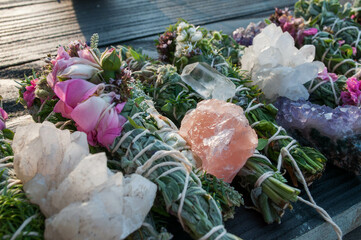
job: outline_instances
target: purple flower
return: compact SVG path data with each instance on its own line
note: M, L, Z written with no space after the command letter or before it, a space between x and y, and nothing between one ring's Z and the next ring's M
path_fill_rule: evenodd
M358 81L355 77L351 77L346 81L347 87L347 91L345 91L341 92L341 98L345 106L346 105L353 105L360 106L361 104L361 81Z

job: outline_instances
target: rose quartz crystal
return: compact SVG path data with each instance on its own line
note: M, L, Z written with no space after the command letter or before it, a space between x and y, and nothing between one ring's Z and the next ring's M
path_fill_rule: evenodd
M222 178L227 182L231 182L236 175L246 162L248 158L252 156L258 143L258 139L256 133L249 125L249 123L245 116L242 108L234 104L215 99L210 99L198 103L197 108L185 116L181 123L181 127L179 131L180 135L186 140L191 147L192 151L198 158L198 165L201 165L204 170L218 178Z

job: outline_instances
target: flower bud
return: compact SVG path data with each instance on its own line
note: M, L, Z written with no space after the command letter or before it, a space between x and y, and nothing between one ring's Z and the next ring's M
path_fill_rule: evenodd
M36 89L35 92L35 94L38 98L43 99L47 99L50 94L49 92L43 89Z
M68 67L62 72L57 76L61 78L65 78L78 79L76 78L85 79L89 79L100 70L90 65L82 64L75 64Z
M119 56L114 48L111 48L103 53L100 60L102 69L108 71L115 71L119 70L121 65L121 61Z
M184 56L180 58L180 61L183 66L188 64L188 58Z
M202 39L203 35L202 36L202 32L198 31L196 32L192 35L192 36L190 40L192 41L190 42L196 42Z
M222 35L217 31L216 31L212 33L214 34L213 35L214 39L218 41L222 39Z

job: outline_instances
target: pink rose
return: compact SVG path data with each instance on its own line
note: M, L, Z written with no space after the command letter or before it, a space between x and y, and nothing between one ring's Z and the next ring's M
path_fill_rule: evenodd
M6 128L5 123L6 119L7 121L8 115L5 111L5 110L0 107L0 130L2 130Z
M100 97L93 96L84 102L78 105L74 110L71 115L72 118L76 123L78 130L82 131L86 133L89 144L93 146L99 144L107 147L112 144L115 138L121 134L123 124L127 121L123 116L119 115L119 107L115 107L111 104Z
M31 85L29 86L25 86L26 90L23 94L23 97L27 104L28 109L29 108L32 107L33 103L35 99L35 96L36 84L39 80L40 79L35 79L31 81Z
M87 99L96 92L100 92L104 88L103 84L96 85L85 80L81 79L74 79L61 82L55 85L54 91L57 96L60 100L57 103L54 108L54 112L61 113L63 117L71 119L71 114L73 110L78 104Z

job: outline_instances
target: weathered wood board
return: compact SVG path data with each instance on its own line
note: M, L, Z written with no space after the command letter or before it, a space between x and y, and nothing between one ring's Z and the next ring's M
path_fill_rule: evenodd
M6 100L4 104L5 109L9 110L11 117L7 124L11 129L15 130L17 126L31 122L31 117L16 104L17 92L14 80L21 78L25 69L28 73L31 68L38 68L42 64L38 60L44 58L49 53L54 54L57 46L75 39L89 39L92 33L98 32L101 38L100 46L125 44L143 48L148 56L157 57L154 46L154 39L170 24L176 22L179 16L197 25L201 25L209 29L222 30L229 35L237 27L246 25L251 21L258 21L261 17L269 15L274 7L292 6L296 0L275 1L247 0L226 0L188 1L145 0L123 1L111 0L107 1L63 0L60 4L54 0L0 0L0 93ZM295 203L293 211L288 211L282 219L282 224L266 225L259 214L251 210L247 210L242 207L237 209L235 218L225 223L228 231L245 239L336 239L336 235L329 224L325 223L315 210L302 203ZM361 179L331 166L327 170L322 178L311 186L311 191L317 203L328 211L346 234L361 225ZM180 228L171 229L175 234L175 239L190 239ZM354 234L346 240L356 240L361 239L360 235Z
M260 0L228 0L220 1L216 0L196 1L186 0L178 1L156 0L137 0L127 1L113 0L105 1L97 0L93 1L81 0L72 1L64 0L59 3L54 0L28 0L20 1L0 0L0 69L33 61L43 58L49 53L54 53L58 44L67 44L70 40L79 39L89 39L92 34L96 32L100 34L100 46L103 46L152 35L163 32L166 27L176 22L179 18L183 18L195 24L203 24L221 21L228 19L251 15L264 12L279 7L292 6L296 0L270 0L266 1Z

